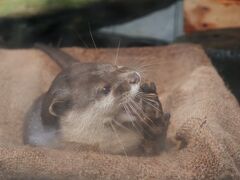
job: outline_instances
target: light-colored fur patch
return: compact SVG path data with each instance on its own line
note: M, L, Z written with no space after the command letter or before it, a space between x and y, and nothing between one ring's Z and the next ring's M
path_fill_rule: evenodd
M111 110L112 106L114 102L114 98L112 94L108 96L99 101L96 101L96 103L86 109L86 111L79 111L77 110L71 111L64 116L61 120L62 133L62 137L64 141L73 142L92 145L98 145L102 151L114 153L119 153L133 148L137 146L141 141L141 136L135 132L128 130L123 131L123 130L119 131L114 128L106 127L104 124L113 120L114 116L108 114ZM133 91L134 94L137 88L137 86Z
M140 87L140 83L133 85L131 85L130 95L131 97L135 97L138 92Z

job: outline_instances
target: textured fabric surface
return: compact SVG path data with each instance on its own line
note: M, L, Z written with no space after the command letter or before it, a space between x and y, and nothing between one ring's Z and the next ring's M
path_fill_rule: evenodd
M51 82L59 71L58 67L42 52L35 50L0 50L0 84L1 88L0 95L0 179L118 179L219 179L240 179L240 116L239 105L235 98L225 86L223 82L200 47L192 45L183 44L157 48L142 48L120 49L116 64L137 67L144 73L146 78L156 82L160 99L163 105L164 111L171 113L171 123L168 130L167 138L168 148L158 156L146 157L129 157L117 155L105 155L91 151L78 151L74 149L66 149L58 150L25 146L22 142L24 115L35 98L47 90ZM82 61L105 62L115 63L116 49L88 49L70 48L65 50Z

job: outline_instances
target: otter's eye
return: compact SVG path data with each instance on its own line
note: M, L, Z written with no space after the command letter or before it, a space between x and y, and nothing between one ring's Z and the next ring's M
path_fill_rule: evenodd
M105 85L101 90L101 92L105 95L109 94L111 90L111 89L110 85Z

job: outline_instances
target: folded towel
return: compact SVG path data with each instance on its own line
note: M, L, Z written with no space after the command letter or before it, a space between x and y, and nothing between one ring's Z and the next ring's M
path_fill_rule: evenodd
M22 141L24 121L24 116L36 97L47 90L51 82L60 69L43 52L36 50L12 50L0 49L0 115L0 179L125 179L234 179L240 179L240 112L239 105L235 98L226 87L207 57L200 47L189 44L182 44L163 47L120 49L116 64L138 67L144 72L146 78L156 83L159 95L164 111L172 113L167 136L168 147L163 152L156 156L146 157L140 157L102 154L92 151L80 151L76 148L53 149L25 146ZM110 62L115 63L117 49L91 49L69 48L64 50L80 60L87 62Z

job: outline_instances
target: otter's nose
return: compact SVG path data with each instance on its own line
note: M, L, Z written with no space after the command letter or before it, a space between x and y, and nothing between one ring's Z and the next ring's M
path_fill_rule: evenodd
M136 84L140 82L140 75L136 72L131 73L128 77L128 82L131 84Z

